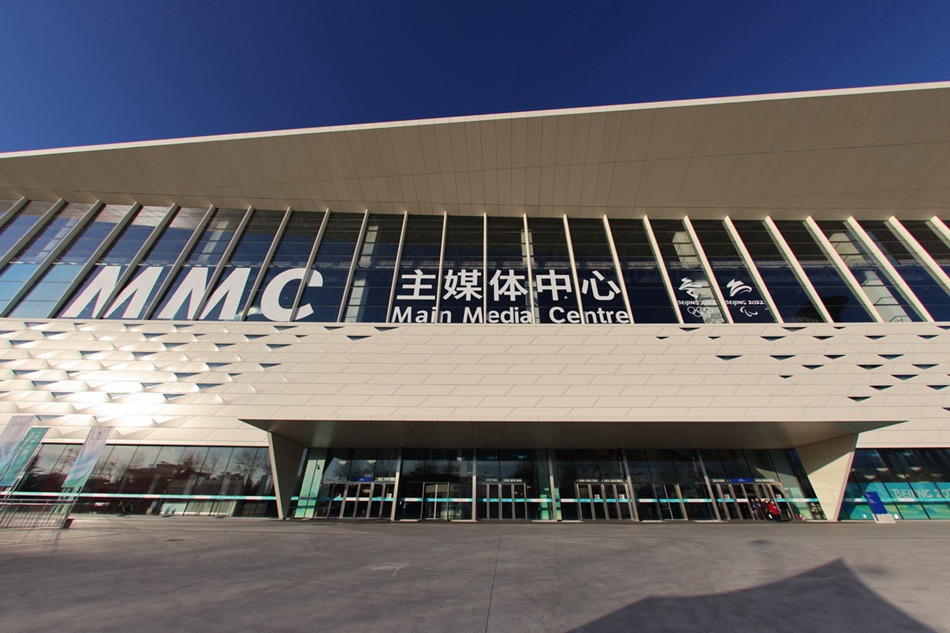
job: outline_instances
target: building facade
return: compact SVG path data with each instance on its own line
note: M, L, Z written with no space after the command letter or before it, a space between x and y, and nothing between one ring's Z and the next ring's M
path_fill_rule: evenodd
M950 84L922 85L377 124L0 155L0 405L5 416L29 416L46 431L41 444L4 477L9 498L57 498L90 428L110 428L109 441L78 496L84 511L381 520L763 520L770 499L789 520L871 519L864 493L875 492L900 519L950 519L950 150Z

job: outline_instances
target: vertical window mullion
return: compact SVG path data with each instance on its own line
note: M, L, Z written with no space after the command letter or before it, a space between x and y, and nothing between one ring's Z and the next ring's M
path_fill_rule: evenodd
M580 296L581 292L579 279L569 225L568 217L565 213L562 217L567 247L568 256L571 268L572 278L574 284L576 301L578 310L581 317L581 322L586 324L587 320Z
M223 253L209 281L205 291L194 313L187 318L191 319L198 319L217 284L236 248L253 215L254 211L254 207L248 207L239 225L232 236L227 247Z
M907 246L917 260L936 278L950 291L950 278L931 255L903 225L896 217L892 217L886 222Z
M272 260L290 220L293 213L292 209L288 207L281 223L273 238L270 246L261 265L261 268L251 288L245 305L238 320L246 322L248 313L262 284Z
M160 306L164 297L201 236L218 209L212 204L204 214L173 263L168 273L142 316L146 320L151 319L155 310Z
M726 216L723 221L727 231L742 259L747 269L755 281L770 310L778 323L785 323L784 319L775 302L770 291L761 275L755 262L738 232L730 217Z
M331 213L330 209L327 209L316 235L304 268L304 274L298 287L291 310L291 322L295 321L297 316L299 307L305 290L308 286L311 277L316 256L324 235Z
M441 305L443 278L443 274L447 237L447 213L443 211L442 235L441 240L437 282L436 284L435 315L434 322L441 322Z
M408 211L404 211L399 243L395 260L391 289L385 322L390 323L393 310L401 263L403 248L406 236L408 220Z
M682 324L684 322L670 277L664 261L656 238L653 231L649 218L644 215L643 222L650 245L660 273L663 280L678 323Z
M533 262L532 249L530 235L528 225L527 214L522 214L523 224L523 245L528 281L528 293L532 318L532 322L536 323L540 322L539 315L536 310L536 303L534 297Z
M3 254L0 258L0 271L12 261L16 255L28 245L63 207L67 204L65 200L59 199L56 203L51 206L11 247L8 252Z
M20 212L30 201L27 197L21 197L15 204L0 217L0 230Z
M722 313L726 323L734 323L731 313L726 304L725 298L722 293L718 281L713 272L701 243L688 216L684 216L683 223L706 275L711 289L716 300L719 304Z
M885 322L873 302L847 265L812 217L810 216L805 219L805 226L818 243L822 250L832 263L851 290L876 322Z
M123 272L107 300L103 302L103 307L93 316L94 320L103 318L103 314L107 313L116 297L136 272L138 266L155 243L164 232L180 208L177 204L172 203L161 220L152 231L128 265L127 270Z
M0 318L6 318L15 307L33 288L36 283L43 277L57 257L63 253L96 215L105 205L98 200L69 231L65 237L54 247L26 281L13 296L7 305L0 314Z
M369 218L369 212L366 208L360 230L356 241L350 267L343 291L343 299L341 302L337 318L337 322L342 322L344 317L347 306L346 296L352 291L352 285L354 281L357 265L360 257L368 226ZM394 279L396 276L396 270L394 270Z
M603 222L616 272L624 302L627 311L630 317L631 323L635 323L632 307L628 292L627 285L624 281L623 272L620 264L619 255L615 243L608 217L604 214Z
M802 286L811 300L816 309L827 324L834 322L824 303L788 244L770 216L767 216L764 221L768 231Z
M873 260L899 289L904 295L908 302L912 304L925 321L934 322L933 317L906 282L890 262L875 242L852 215L845 221L845 225L853 232L867 250Z
M131 205L125 216L113 229L91 255L80 271L54 306L50 312L50 316L55 316L63 309L64 305L78 288L84 283L87 277L96 268L96 264L99 260L115 242L141 209L142 205L136 202Z
M483 267L482 282L483 302L483 321L487 323L488 305L488 270L487 266L488 256L488 226L487 213L483 213Z

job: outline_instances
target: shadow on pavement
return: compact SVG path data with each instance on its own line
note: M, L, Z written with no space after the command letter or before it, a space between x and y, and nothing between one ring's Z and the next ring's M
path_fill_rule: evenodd
M792 633L831 631L838 633L879 631L884 632L937 633L900 611L866 586L840 559L784 580L746 589L715 594L683 597L652 597L639 601L575 629L571 633L655 632L688 633L788 632Z

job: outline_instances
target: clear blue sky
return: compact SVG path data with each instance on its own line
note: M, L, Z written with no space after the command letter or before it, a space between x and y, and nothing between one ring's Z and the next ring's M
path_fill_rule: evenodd
M800 2L753 1L547 2L366 1L362 2L248 2L241 0L0 0L0 151L430 117L902 83L950 80L950 3L934 1Z

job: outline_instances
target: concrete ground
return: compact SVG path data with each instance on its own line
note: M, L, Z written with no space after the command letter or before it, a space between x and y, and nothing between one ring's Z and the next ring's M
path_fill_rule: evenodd
M882 526L870 524L370 524L227 519L80 516L69 530L0 530L0 630L19 633L57 631L234 633L238 631L433 632L683 632L950 631L950 522L924 522Z

